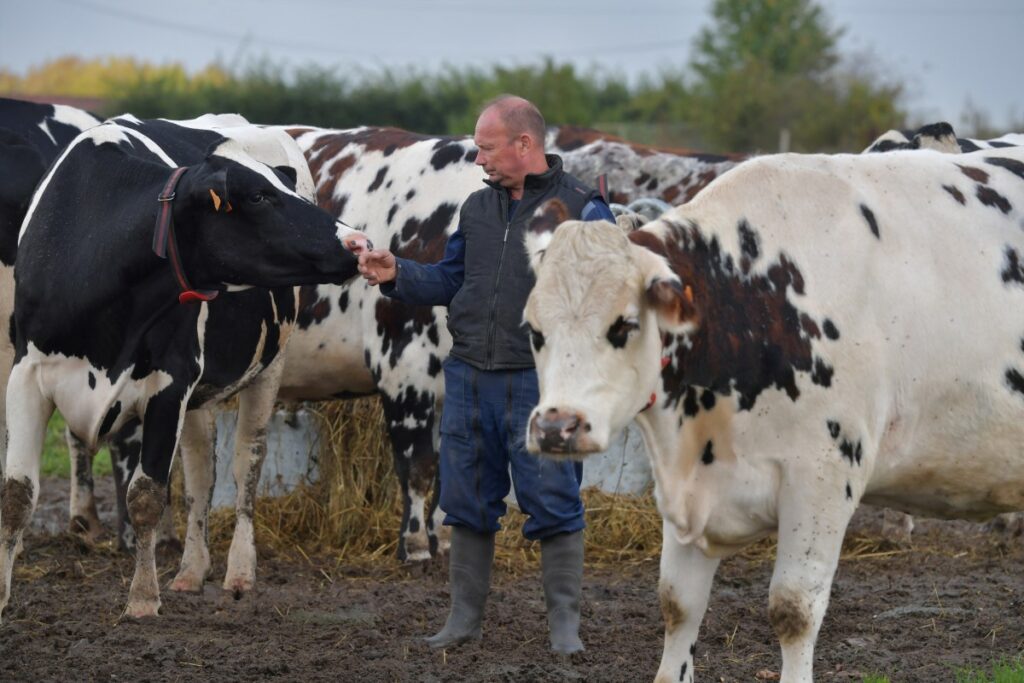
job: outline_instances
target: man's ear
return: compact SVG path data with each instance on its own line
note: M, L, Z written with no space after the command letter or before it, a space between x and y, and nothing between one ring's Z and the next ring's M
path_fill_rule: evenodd
M660 329L675 334L691 332L699 325L700 317L691 285L683 283L679 277L670 268L665 258L639 245L631 244L634 260L639 266L644 279L645 298L647 302L656 312Z
M530 265L535 274L539 271L544 252L549 244L555 229L562 223L569 220L569 212L565 203L556 198L544 202L535 212L529 223L525 239Z

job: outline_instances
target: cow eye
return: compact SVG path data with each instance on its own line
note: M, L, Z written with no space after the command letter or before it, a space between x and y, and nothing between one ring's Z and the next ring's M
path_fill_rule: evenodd
M531 325L529 326L531 343L535 351L539 351L543 346L545 342L544 335Z
M621 316L609 327L607 334L607 338L613 347L618 348L623 348L627 342L631 333L639 328L639 323L637 319L626 319Z
M252 204L257 205L262 203L267 200L267 195L262 191L255 191L248 196L248 201Z

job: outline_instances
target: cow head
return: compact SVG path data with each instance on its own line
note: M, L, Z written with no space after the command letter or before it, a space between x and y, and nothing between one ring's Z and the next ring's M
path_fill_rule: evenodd
M660 377L663 335L691 332L699 319L690 292L671 270L664 258L630 240L621 227L605 222L560 221L565 217L564 207L549 203L538 212L526 239L537 280L523 313L530 330L540 385L540 400L529 421L527 440L529 450L553 456L578 458L606 449L613 435L626 426L648 403Z
M355 257L343 248L341 239L351 231L328 214L297 194L294 189L294 174L256 162L230 139L220 144L200 165L190 168L178 185L174 211L179 244L189 275L196 284L267 287L323 283L343 283L357 274Z

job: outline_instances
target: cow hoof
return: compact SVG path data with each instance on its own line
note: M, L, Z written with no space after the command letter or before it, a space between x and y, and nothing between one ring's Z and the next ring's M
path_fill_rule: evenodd
M142 600L129 602L125 610L125 616L134 619L138 619L158 616L159 611L161 604L160 599L154 600Z
M254 579L245 577L239 577L235 578L226 578L223 586L224 590L231 593L236 600L241 599L243 595L251 591L254 585Z
M419 550L409 553L405 559L406 562L411 563L420 563L429 561L431 557L429 550L425 549L423 550Z
M71 520L69 524L69 532L91 545L96 544L103 535L104 529L98 520L91 520L79 515L75 515Z
M196 576L189 574L180 574L174 578L169 587L171 590L177 592L185 592L198 593L202 591L205 578Z

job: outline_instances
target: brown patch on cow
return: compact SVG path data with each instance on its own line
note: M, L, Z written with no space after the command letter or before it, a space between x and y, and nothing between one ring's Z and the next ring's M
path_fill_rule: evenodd
M160 520L164 511L166 495L166 487L147 477L143 476L132 483L129 487L126 497L127 507L132 524L139 535L156 527Z
M942 185L943 189L949 193L956 201L962 205L966 204L965 196L954 186L946 185Z
M681 191L678 185L674 185L665 189L661 194L661 198L669 204L674 204L676 199L680 196Z
M695 224L662 219L666 234L664 241L647 231L637 231L628 235L631 241L665 257L682 282L693 288L695 310L707 312L696 331L689 335L690 344L678 344L673 361L662 374L669 405L680 404L690 386L700 386L721 395L739 394L739 409L752 409L758 394L769 388L782 389L794 402L800 395L796 382L796 372L814 373L816 360L811 347L812 331L821 328L811 316L797 309L788 293L805 294L805 281L797 265L783 253L777 255L763 274L742 274L737 255L725 252L716 237L707 235ZM821 362L820 372L831 372L831 368ZM759 260L763 265L770 255L762 254Z
M595 142L606 142L624 144L639 156L646 157L658 154L670 154L675 156L694 157L716 161L741 160L745 157L739 154L711 155L695 149L641 144L630 142L618 136L593 129L578 126L567 125L558 127L554 145L562 151L572 151Z
M565 203L558 199L551 199L544 203L531 219L528 228L532 232L536 234L541 234L554 231L559 225L569 219L569 212Z
M989 179L988 173L981 169L974 167L957 164L957 165L966 176L979 183L987 184Z
M686 621L686 614L684 609L677 600L672 587L661 587L659 591L659 598L661 610L665 626L665 631L668 636L673 633Z
M801 315L801 325L805 332L808 336L816 339L821 337L820 328L815 320L805 313Z
M447 242L448 229L454 225L459 207L455 204L446 202L437 206L431 215L423 219L413 218L407 219L401 230L394 235L389 246L391 251L400 257L422 263L436 263L443 258Z
M328 298L319 296L317 285L304 285L299 288L299 305L296 317L296 322L301 329L307 329L313 325L321 323L330 314L330 302Z
M1003 214L1007 214L1011 211L1012 207L1007 199L1002 195L990 187L978 185L976 194L979 200L987 206L991 206L1000 210Z
M4 484L2 494L0 498L0 523L6 533L12 535L24 529L28 523L32 505L33 485L30 478L26 476L19 480L15 479L7 479Z
M780 642L784 645L807 635L812 626L808 608L806 606L801 594L794 591L776 589L770 594L768 612L769 620Z

